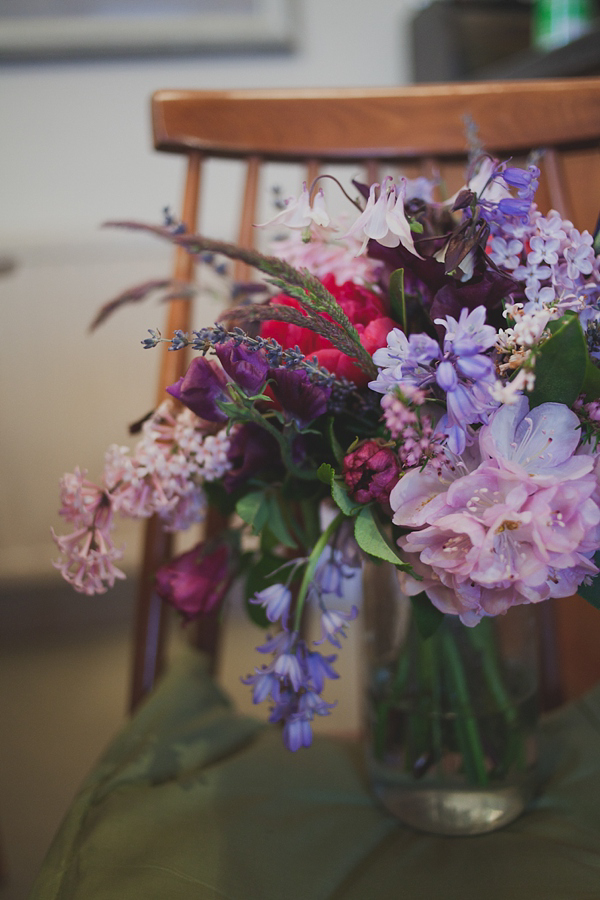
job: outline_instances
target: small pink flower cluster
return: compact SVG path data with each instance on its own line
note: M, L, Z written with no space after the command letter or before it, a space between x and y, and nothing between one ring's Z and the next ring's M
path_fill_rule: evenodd
M441 475L428 466L424 472L413 468L402 478L389 497L396 524L416 529L398 540L419 579L400 572L402 587L410 595L425 590L434 604L444 612L458 614L466 625L475 625L482 616L502 613L513 605L572 595L584 580L599 573L592 557L600 542L600 492L596 458L578 451L580 433L578 417L563 404L545 403L529 412L527 399L521 398L517 404L501 407L480 431L478 453L471 471L448 461Z
M124 573L114 565L122 556L122 551L116 548L110 535L113 525L113 508L109 494L85 478L85 472L76 467L75 472L66 475L60 480L61 504L60 514L76 529L69 535L59 536L52 529L52 535L63 557L54 564L61 574L78 592L90 595L102 593L114 585L115 580L125 578Z
M426 398L425 392L411 384L405 384L401 389L384 395L381 401L385 423L393 439L399 441L397 454L403 468L417 467L427 461L439 468L442 453L440 436L434 437L434 430L430 417L419 410Z
M55 565L68 582L81 592L88 594L102 593L124 574L113 565L123 554L115 547L110 534L115 513L134 518L147 518L155 514L160 516L167 531L183 530L204 519L206 503L202 483L220 478L231 466L228 455L230 441L224 429L213 434L214 425L203 421L187 409L175 413L175 405L169 400L162 404L143 426L142 437L131 454L128 447L111 446L106 454L102 488L87 480L79 469L61 479L61 516L76 527L74 533L66 536L52 535L63 556Z

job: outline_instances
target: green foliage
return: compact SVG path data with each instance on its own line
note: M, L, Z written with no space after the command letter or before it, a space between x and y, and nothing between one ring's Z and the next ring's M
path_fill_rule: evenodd
M437 630L443 618L443 613L436 607L433 604L424 591L416 595L410 597L413 615L418 630L421 637L425 640L432 636Z
M334 468L331 465L324 463L319 468L317 472L318 479L331 486L331 497L344 515L351 517L357 514L364 506L351 498L343 482L337 478Z
M391 274L389 284L389 295L391 312L394 319L401 323L403 329L407 334L407 319L406 302L404 284L404 269L401 268L396 270Z
M392 563L398 567L405 569L410 568L401 558L396 548L386 534L380 524L372 506L363 506L356 517L354 533L355 538L360 548L369 555Z
M571 407L583 389L589 360L589 356L585 336L576 313L568 312L559 319L550 323L549 329L552 333L550 338L542 345L536 354L535 369L535 385L529 396L531 409L545 402L559 402Z

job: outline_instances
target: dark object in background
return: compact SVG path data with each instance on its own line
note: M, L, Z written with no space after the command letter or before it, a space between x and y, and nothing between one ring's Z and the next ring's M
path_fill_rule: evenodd
M451 2L440 0L419 11L413 20L413 74L415 82L438 82L470 80L477 70L528 49L531 43L531 4L510 0L495 3L490 0L468 0L464 2Z
M585 76L600 74L600 21L596 17L591 31L571 43L546 52L532 48L532 26L533 4L514 0L437 0L416 14L412 22L413 54L413 78L415 82L433 82ZM594 12L598 13L598 2L593 5Z

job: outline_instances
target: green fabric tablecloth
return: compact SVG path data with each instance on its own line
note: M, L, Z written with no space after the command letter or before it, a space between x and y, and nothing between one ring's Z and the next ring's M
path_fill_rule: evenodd
M359 746L317 736L311 749L293 755L283 748L279 731L237 714L206 673L200 656L184 655L106 753L77 796L51 848L29 900L294 900L427 900L440 897L449 900L600 900L600 689L545 719L543 730L543 764L549 773L540 796L516 822L494 834L467 838L440 838L417 833L399 824L371 800Z

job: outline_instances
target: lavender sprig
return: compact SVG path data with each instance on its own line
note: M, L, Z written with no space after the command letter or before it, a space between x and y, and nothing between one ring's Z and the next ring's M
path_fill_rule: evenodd
M188 346L205 355L217 346L232 340L237 344L243 344L252 352L261 350L265 352L270 367L301 368L307 372L312 382L321 386L331 388L331 393L328 405L331 412L353 409L362 413L372 410L379 404L378 394L360 392L356 385L348 379L337 376L318 364L315 356L311 358L304 355L298 346L284 349L274 338L251 337L239 326L229 330L219 323L193 332L192 338L181 331L176 331L172 339L163 338L159 330L148 329L150 336L141 342L145 349L155 348L159 343L171 343L170 350L178 350Z
M178 245L194 256L211 252L244 262L269 276L268 283L298 300L311 320L320 320L322 312L328 314L337 327L328 338L334 346L346 355L356 359L357 365L371 377L376 377L377 371L370 355L362 345L358 333L333 296L318 279L305 270L299 271L281 259L269 256L225 242L208 239L200 235L177 234L168 228L129 221L105 223L109 226L147 231Z

